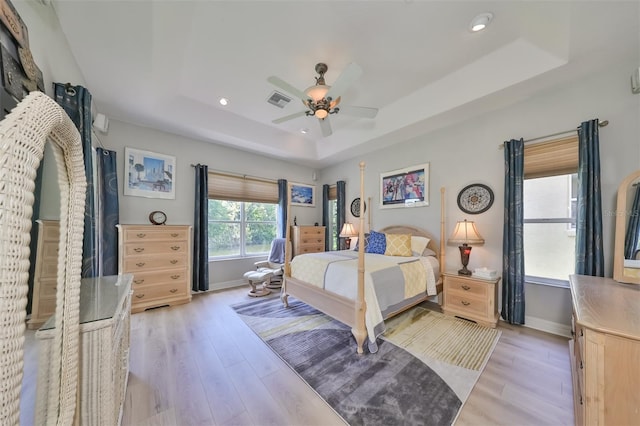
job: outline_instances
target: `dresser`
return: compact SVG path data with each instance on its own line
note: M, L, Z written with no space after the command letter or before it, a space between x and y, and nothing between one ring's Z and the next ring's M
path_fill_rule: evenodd
M119 233L119 273L133 273L133 294L131 308L133 314L154 307L187 303L191 301L191 226L183 225L117 225Z
M325 226L292 226L292 240L293 256L300 254L309 253L321 252L325 251Z
M456 316L475 321L484 326L495 328L498 320L497 297L499 278L490 280L469 276L460 275L456 272L445 272L443 275L443 301L442 310L447 315Z
M31 317L27 323L28 329L36 329L46 322L49 317L54 313L56 307L57 271L59 236L59 221L47 220L37 220L38 232L35 261L34 280Z
M129 367L131 286L132 275L119 275L82 279L80 289L79 319L80 323L80 342L78 402L76 409L76 424L85 425L116 425L120 424L125 396ZM56 413L48 413L49 386L52 376L60 374L51 363L54 345L55 314L36 333L36 338L39 343L39 358L35 424L46 424L51 417L55 418Z
M573 308L572 329L573 338L569 343L573 382L575 421L576 425L627 425L638 424L640 417L640 347L640 286L636 284L622 284L611 279L578 275L570 275L570 284Z

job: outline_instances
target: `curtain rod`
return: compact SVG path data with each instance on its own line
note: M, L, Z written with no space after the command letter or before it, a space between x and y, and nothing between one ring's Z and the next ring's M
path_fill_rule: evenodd
M231 177L236 177L245 179L249 179L267 182L272 183L277 183L277 179L271 179L260 177L250 175L234 173L230 172L214 170L210 170L207 172L212 173L214 173L219 175ZM195 164L191 164L190 163L191 167L196 167L196 165Z
M538 141L552 137L570 134L574 132L577 132L580 127L579 126L575 129L573 129L555 133L529 139L524 140L525 145L527 143ZM598 127L605 127L609 124L609 120L598 120ZM504 149L504 142L503 144L498 145L498 149Z

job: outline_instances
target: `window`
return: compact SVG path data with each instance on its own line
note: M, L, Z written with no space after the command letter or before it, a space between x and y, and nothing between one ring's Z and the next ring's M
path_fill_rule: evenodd
M269 253L271 243L277 233L277 216L278 187L276 182L262 179L215 172L209 172L208 194L209 224L208 232L209 258L221 258L265 255Z
M333 185L329 187L328 201L328 205L330 221L327 225L329 230L328 234L330 237L329 246L329 250L338 250L339 235L339 231L337 221L337 185Z
M209 258L253 256L257 255L268 254L272 240L276 237L277 227L277 204L210 199L208 204L209 210L209 227L208 231L209 245Z
M567 281L569 275L574 273L575 263L575 207L575 201L572 203L572 182L577 178L577 174L562 175L531 179L526 179L524 183L524 232L525 274L535 282L535 278L550 279L552 284L555 280Z
M524 160L525 165L524 198L524 234L525 272L527 281L545 284L567 286L568 276L575 272L575 231L577 198L577 165L578 161L577 136L568 138L545 142L525 147Z

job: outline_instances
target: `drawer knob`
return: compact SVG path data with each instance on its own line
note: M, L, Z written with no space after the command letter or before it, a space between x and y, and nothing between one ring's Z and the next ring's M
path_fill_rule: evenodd
M136 298L140 299L144 297L144 294L136 294Z
M173 237L176 237L180 234L176 233L171 233L172 238Z
M134 248L134 251L138 253L143 252L144 250L144 248Z
M175 280L180 278L180 275L172 275L171 278Z
M142 279L138 279L133 281L135 282L133 283L140 284L142 283L146 280Z
M178 260L174 259L172 260L170 260L171 265L172 264L174 264L178 263Z
M462 285L461 288L466 291L470 290L471 287L466 285Z
M143 238L147 235L144 233L139 233L135 235L139 238Z
M147 263L143 262L139 262L135 264L137 265L135 266L141 267L145 265Z
M180 246L172 246L171 249L175 251L179 250L180 248Z
M171 293L175 293L179 290L175 289L171 289L170 291Z
M470 305L470 302L464 301L465 300L461 301L462 305L466 306Z

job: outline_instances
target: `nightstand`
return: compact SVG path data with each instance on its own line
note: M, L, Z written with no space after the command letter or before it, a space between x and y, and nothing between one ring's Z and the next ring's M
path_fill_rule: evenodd
M498 320L497 299L498 285L500 278L490 280L469 276L460 275L456 272L445 272L443 275L443 292L444 300L442 308L443 312L447 315L456 316L474 321L484 326L495 328Z

